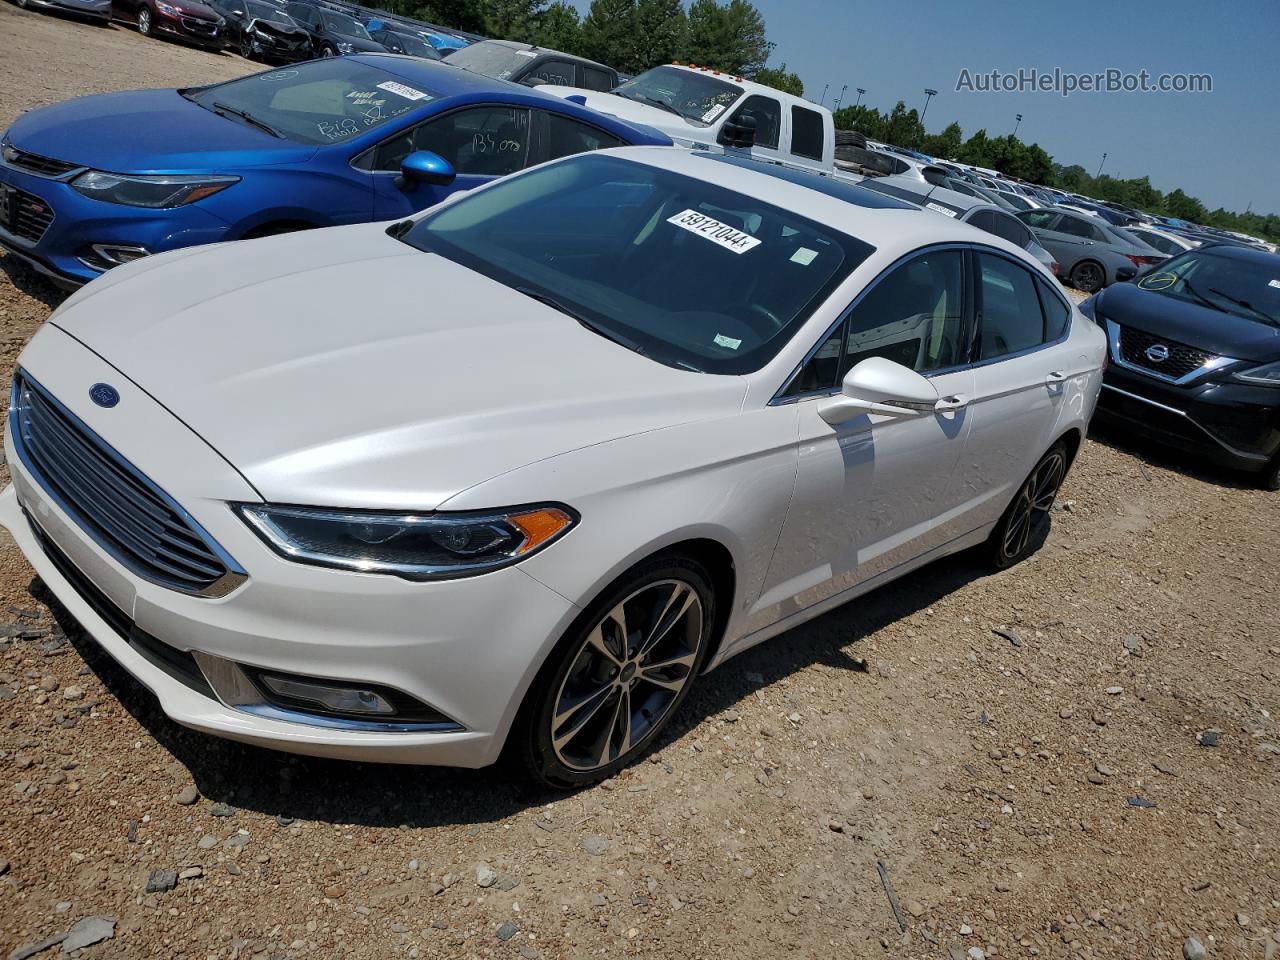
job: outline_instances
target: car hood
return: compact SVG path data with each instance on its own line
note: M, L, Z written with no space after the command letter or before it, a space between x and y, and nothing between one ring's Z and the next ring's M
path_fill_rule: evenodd
M536 89L540 92L564 98L581 97L588 108L614 116L625 121L653 128L675 140L682 139L686 142L711 142L714 138L710 128L693 124L671 112L613 94L560 85L539 85Z
M221 15L208 5L188 0L182 0L182 3L175 4L181 14L197 19L216 22Z
M1280 359L1280 328L1268 324L1140 288L1131 282L1109 286L1095 301L1096 312L1123 326L1132 326L1145 332L1209 351L1218 355L1261 362Z
M9 129L8 138L17 149L76 164L115 173L219 172L227 169L302 161L314 154L317 147L281 140L238 120L223 118L182 97L176 90L142 90L77 98L22 114Z
M334 41L350 44L355 52L370 53L388 53L387 47L373 40L351 36L330 31L323 31L325 35Z
M700 374L661 365L597 335L561 313L437 255L424 253L386 236L383 225L357 225L176 252L121 268L88 285L50 321L96 352L165 406L228 460L268 501L368 508L432 510L466 488L535 461L629 435L738 412L746 389L742 378Z

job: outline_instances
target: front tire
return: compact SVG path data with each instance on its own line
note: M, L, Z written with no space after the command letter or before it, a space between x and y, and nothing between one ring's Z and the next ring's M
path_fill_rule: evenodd
M1067 470L1067 454L1065 444L1058 442L1044 455L1021 486L992 533L986 547L991 563L998 569L1006 569L1018 563L1036 550L1049 525L1051 512Z
M1264 490L1271 491L1280 491L1280 454L1277 454L1262 474L1261 481L1261 485Z
M253 60L253 54L252 41L247 35L241 35L239 42L239 52L242 57L247 60Z
M1105 272L1099 264L1093 261L1081 261L1074 266L1071 272L1070 279L1073 286L1082 292L1089 294L1095 293L1105 285L1106 279Z
M532 686L513 737L520 737L520 758L531 777L553 788L570 789L606 779L647 751L684 701L705 661L715 618L715 600L708 572L693 559L674 555L652 559L628 572L581 615L550 655Z
M152 16L150 11L147 7L143 6L139 8L137 16L137 24L138 32L144 36L150 37L152 33Z
M322 46L320 52L320 57L325 58L330 58L337 55L336 51L332 46L325 44L327 45Z

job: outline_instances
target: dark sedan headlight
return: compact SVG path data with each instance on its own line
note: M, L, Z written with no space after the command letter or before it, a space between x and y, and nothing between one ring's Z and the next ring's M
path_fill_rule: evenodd
M149 208L168 208L194 203L239 182L240 177L215 175L123 175L90 170L71 180L71 186L85 196L106 202Z
M1280 387L1280 360L1239 371L1235 375L1236 379L1255 385Z
M553 505L521 507L481 513L421 514L342 511L319 508L252 504L239 505L242 517L273 550L290 560L353 571L391 575L411 580L445 579L482 573L518 562L557 540L576 523L576 517L569 509Z
M345 41L338 41L336 44L338 51L343 54L352 54L354 51L354 47L352 43Z
M171 4L163 2L163 0L157 0L156 7L160 12L169 16L176 17L181 15L181 10L177 7Z

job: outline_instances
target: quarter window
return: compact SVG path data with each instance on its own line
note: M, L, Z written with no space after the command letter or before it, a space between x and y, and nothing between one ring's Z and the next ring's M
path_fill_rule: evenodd
M548 113L548 150L546 159L551 159L624 145L620 139L587 124L553 113Z
M1063 215L1060 222L1056 228L1058 232L1100 242L1104 239L1102 232L1099 228L1079 217Z
M522 169L526 164L528 153L529 110L494 106L461 110L427 121L379 145L375 150L373 169L379 171L398 171L404 158L416 150L433 151L451 163L458 175L502 176Z
M756 145L763 148L778 149L781 123L781 105L776 99L761 95L753 95L746 98L740 107L733 114L731 120L736 123L741 121L743 117L753 117L756 122Z
M1029 349L1045 341L1044 320L1033 277L1026 269L1000 257L979 253L978 258L980 273L980 359L987 360Z
M791 110L792 122L792 145L791 152L795 155L818 160L822 160L825 144L825 134L822 116L816 111L793 105Z

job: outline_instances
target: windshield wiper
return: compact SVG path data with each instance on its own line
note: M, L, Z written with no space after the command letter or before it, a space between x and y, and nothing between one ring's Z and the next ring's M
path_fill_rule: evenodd
M640 93L636 95L639 99L676 115L683 119L687 119L682 113L669 103L660 99ZM629 96L628 99L636 99Z
M580 313L568 307L553 297L530 287L520 286L513 288L518 292L550 307L576 320L580 325L605 338L643 356L649 356L644 348L634 341L594 323Z
M264 131L277 138L284 139L285 135L264 121L241 109L216 101L212 105L212 110L220 115L228 115L236 117Z
M1250 302L1236 298L1216 288L1208 288L1208 292L1219 296L1233 304L1250 311L1262 319L1269 324L1280 325L1280 321L1254 306Z
M1204 305L1216 310L1220 310L1219 305L1211 301L1194 287L1189 280L1183 279L1183 288L1189 292Z

